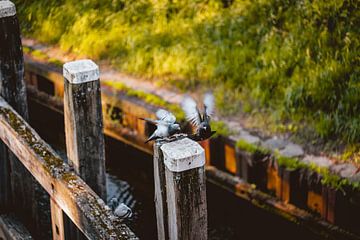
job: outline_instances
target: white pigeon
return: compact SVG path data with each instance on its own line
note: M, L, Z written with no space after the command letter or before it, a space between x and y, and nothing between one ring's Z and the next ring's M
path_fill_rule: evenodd
M157 120L154 120L146 118L139 118L147 122L149 122L153 124L157 127L153 134L147 139L145 143L146 143L153 140L162 138L169 137L177 133L180 133L181 129L179 124L176 123L176 117L171 113L163 109L159 109L156 113Z

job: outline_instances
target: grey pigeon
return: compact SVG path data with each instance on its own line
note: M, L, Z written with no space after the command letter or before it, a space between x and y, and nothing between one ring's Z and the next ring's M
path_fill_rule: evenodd
M181 101L181 106L186 115L186 119L196 127L195 134L189 135L189 138L198 141L202 141L207 139L211 137L216 132L211 130L210 123L210 116L213 114L215 106L214 101L214 97L212 93L206 93L204 97L203 104L203 111L200 111L194 99L189 96L185 96L182 102Z
M130 218L132 215L132 211L126 204L122 203L119 204L117 198L113 198L110 200L110 204L109 204L111 208L114 213L114 215L118 217L123 219L128 218Z
M162 138L169 137L175 134L180 133L181 129L179 124L176 123L176 117L171 113L163 109L159 109L156 113L157 120L154 120L146 118L139 118L155 125L156 125L157 128L151 136L147 139L146 143L153 140Z

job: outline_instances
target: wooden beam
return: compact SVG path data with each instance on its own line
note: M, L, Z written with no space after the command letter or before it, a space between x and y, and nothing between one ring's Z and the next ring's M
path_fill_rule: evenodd
M112 214L111 210L107 207L102 199L98 197L84 181L73 172L70 168L50 146L41 139L39 135L35 132L23 118L16 113L12 107L7 104L3 98L0 98L0 137L31 173L41 185L50 195L82 232L90 239L138 239L126 225L120 223L118 219Z
M201 240L207 240L207 209L206 192L205 169L205 153L203 148L197 143L187 138L163 144L160 148L162 152L165 169L166 195L168 219L169 235L169 240L179 240L177 239L188 240L194 239Z

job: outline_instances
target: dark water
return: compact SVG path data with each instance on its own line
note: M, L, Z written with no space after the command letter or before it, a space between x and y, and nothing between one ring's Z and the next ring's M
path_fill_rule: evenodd
M106 156L108 200L115 196L132 208L134 215L125 222L136 234L141 239L147 239L152 240L157 239L154 199L154 190L152 156L141 152L132 147L110 138L106 138ZM243 201L232 194L209 183L207 185L209 231L209 239L214 240L221 240L244 239L254 240L261 239L295 239L318 239L304 228L283 219L266 211L253 206L249 202ZM63 154L65 149L63 116L55 112L51 112L46 108L34 103L30 102L30 111L31 125L38 131L41 136Z

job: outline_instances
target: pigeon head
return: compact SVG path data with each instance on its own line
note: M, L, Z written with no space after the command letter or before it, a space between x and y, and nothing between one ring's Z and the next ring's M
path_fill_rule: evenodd
M169 130L169 135L171 135L176 134L181 132L181 129L179 124L175 123L170 125L169 124L168 132Z

